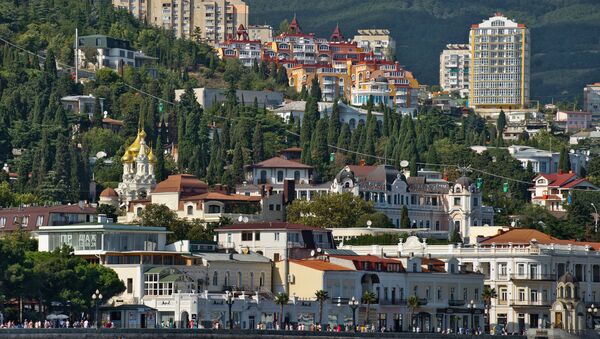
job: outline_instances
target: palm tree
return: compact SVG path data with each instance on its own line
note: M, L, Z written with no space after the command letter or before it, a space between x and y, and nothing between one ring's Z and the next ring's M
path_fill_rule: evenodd
M374 292L367 291L363 294L362 301L367 305L366 314L365 325L368 325L369 321L370 309L370 305L375 302L377 301L377 297Z
M288 294L284 293L278 293L275 298L275 303L280 306L280 316L279 321L280 329L283 329L284 307L289 302L289 298Z
M410 315L410 323L412 327L414 325L413 320L414 315L419 307L420 305L418 297L415 295L408 297L407 304L409 309Z
M316 299L319 303L319 324L322 324L323 309L323 305L325 301L329 298L328 296L328 292L324 290L319 290L315 292L315 295Z
M492 299L493 299L497 298L497 294L494 288L490 288L489 286L485 286L482 292L482 298L484 302L487 313L487 323L488 331L491 331L490 324L490 315L491 303Z

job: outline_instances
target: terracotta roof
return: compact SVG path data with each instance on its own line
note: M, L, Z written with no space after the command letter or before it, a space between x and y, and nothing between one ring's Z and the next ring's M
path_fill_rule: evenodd
M349 268L321 260L300 260L290 259L289 261L293 263L307 267L313 269L321 271L354 271L354 269Z
M123 126L123 122L122 120L118 120L110 118L103 118L102 121L104 123L114 125L118 125Z
M302 148L298 147L289 147L291 148L287 148L280 151L280 153L285 152L302 152L303 150Z
M113 188L109 187L105 189L100 193L100 197L118 197L118 195L116 191Z
M547 245L552 244L563 245L590 246L595 250L600 250L600 243L590 242L584 242L572 240L564 240L556 238L535 229L527 229L515 228L487 239L479 243L482 245L491 245L492 243L499 244L506 244L510 243L515 244L529 244L532 239L536 239L537 243Z
M319 228L305 225L282 222L264 222L262 223L243 223L227 225L216 229L216 231L233 230L305 230L324 231L328 231L323 228Z
M198 179L196 176L188 174L177 174L175 175L171 175L165 180L159 183L158 183L156 187L152 193L178 192L184 195L197 195L206 193L208 190L208 185L204 182Z
M314 167L307 165L303 164L293 161L284 159L280 157L273 157L273 158L263 161L252 166L255 168L296 168L307 169L311 169Z
M540 174L536 176L533 180L536 181L541 177L547 179L549 183L548 186L556 187L560 187L573 179L577 178L576 174L572 173L554 173L552 174Z
M262 197L260 196L249 196L238 194L226 194L218 192L209 192L204 194L192 196L187 197L181 200L189 201L192 200L208 200L231 201L248 201L253 202L261 201Z

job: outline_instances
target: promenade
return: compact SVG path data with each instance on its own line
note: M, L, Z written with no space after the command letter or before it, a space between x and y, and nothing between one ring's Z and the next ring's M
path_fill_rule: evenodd
M199 338L206 339L216 338L223 339L237 339L262 338L266 339L295 338L318 338L322 339L345 338L406 338L429 339L458 338L484 338L488 339L499 338L525 339L525 336L462 335L450 334L398 332L374 333L326 332L290 331L249 330L245 331L239 330L218 330L178 329L61 329L0 329L0 339L26 338L39 339L45 338L54 339L103 339L107 338L114 339L148 339L152 338L177 339Z

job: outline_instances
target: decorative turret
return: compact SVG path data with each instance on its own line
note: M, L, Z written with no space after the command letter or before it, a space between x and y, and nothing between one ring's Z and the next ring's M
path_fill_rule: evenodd
M335 29L330 38L330 41L333 42L340 42L344 41L344 37L339 27L339 23L338 25L337 23Z
M134 141L126 150L121 159L123 163L123 173L122 180L116 191L119 195L119 199L123 207L126 206L131 200L147 198L156 184L154 172L154 166L156 159L151 148L146 143L145 139L147 135L143 129L140 129Z
M298 22L295 13L294 16L291 22L288 27L288 33L293 34L300 34L302 33L301 28Z
M246 41L249 40L249 36L246 29L243 24L240 24L237 30L237 39Z

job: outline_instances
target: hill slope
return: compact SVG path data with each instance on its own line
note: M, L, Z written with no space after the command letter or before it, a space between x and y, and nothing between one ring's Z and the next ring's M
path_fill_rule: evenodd
M478 23L499 11L531 28L532 44L532 99L544 102L560 99L571 99L575 96L581 96L584 84L600 81L600 0L537 0L533 1L511 0L379 0L375 1L353 0L289 0L285 1L263 0L247 0L251 10L250 23L267 23L277 28L282 19L290 18L296 13L304 30L316 33L318 36L329 37L337 22L348 38L359 28L389 28L397 42L397 59L412 70L422 83L438 84L439 56L446 43L467 43L470 24Z

